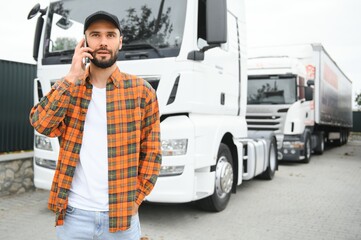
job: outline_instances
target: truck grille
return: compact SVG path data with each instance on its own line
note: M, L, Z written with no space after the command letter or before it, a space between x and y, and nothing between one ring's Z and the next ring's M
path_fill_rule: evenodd
M281 116L286 114L278 114L276 115L271 115L273 116L267 115L247 115L246 117L248 128L248 130L265 130L274 131L277 133L283 128L284 118Z
M147 81L154 89L155 90L157 90L159 83L160 79L161 78L156 76L152 77L150 77L146 76L148 77L143 77L143 79Z

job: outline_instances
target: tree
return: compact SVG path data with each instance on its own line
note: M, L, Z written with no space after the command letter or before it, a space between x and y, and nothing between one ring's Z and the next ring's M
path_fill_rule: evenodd
M355 101L360 111L361 109L361 91L360 93L356 95Z
M60 51L72 49L76 49L75 48L77 44L77 40L74 38L61 37L56 39L54 44L53 51Z
M141 11L137 12L135 8L130 8L126 11L128 13L126 17L120 21L120 25L123 26L123 42L126 43L137 42L141 41L142 42L146 41L147 43L154 44L159 46L164 47L169 45L167 39L173 30L173 25L171 24L170 17L171 8L167 8L163 13L163 1L162 1L156 18L152 18L152 10L145 5L141 7Z

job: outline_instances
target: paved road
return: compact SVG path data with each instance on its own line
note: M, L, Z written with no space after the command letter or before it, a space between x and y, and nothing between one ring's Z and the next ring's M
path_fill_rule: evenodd
M309 164L283 163L280 167L273 181L253 180L244 183L238 187L238 193L232 196L231 201L226 210L220 213L209 213L200 211L192 204L184 204L166 205L146 203L140 209L143 235L155 240L205 239L210 240L240 239L253 240L263 239L278 240L299 240L312 239L319 240L323 239L332 240L361 240L361 142L351 142L344 146L330 149L321 156L314 156ZM54 215L46 210L47 191L38 190L16 196L0 198L0 239L21 240L25 239L44 240L55 239Z

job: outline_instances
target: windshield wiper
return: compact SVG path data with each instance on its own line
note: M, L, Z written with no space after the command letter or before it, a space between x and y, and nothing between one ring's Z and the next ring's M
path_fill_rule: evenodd
M258 104L272 104L273 105L278 104L282 104L284 103L269 101L262 101Z
M164 57L163 55L156 46L153 45L148 43L138 43L134 44L135 43L131 44L124 44L122 48L122 50L137 50L148 49L152 49L157 53L159 57Z
M48 56L66 56L73 55L74 53L74 49L67 49L69 50L56 51L52 52L48 52L47 55Z
M74 54L74 49L71 49L67 50L51 52L46 53L46 57L60 57L60 62L65 63L71 63L73 54Z

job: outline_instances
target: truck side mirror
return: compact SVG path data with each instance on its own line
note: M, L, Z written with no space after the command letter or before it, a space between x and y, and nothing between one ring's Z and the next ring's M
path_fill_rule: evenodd
M207 0L206 5L206 38L208 45L218 45L227 42L227 7L226 0Z
M36 4L31 10L28 15L28 20L31 19L36 16L38 12L40 12L40 16L38 18L35 33L33 47L33 57L36 62L38 59L38 53L40 45L41 35L44 22L43 16L45 15L47 11L47 6L45 9L41 9L40 6L40 4Z
M40 10L40 5L38 2L31 10L29 13L27 18L28 20L33 18Z
M305 87L305 97L306 101L310 101L313 100L313 88L311 87Z
M34 38L33 49L33 57L36 62L38 59L38 53L40 45L41 35L42 30L44 22L44 20L42 16L39 16L37 22Z
M206 25L205 34L204 38L206 38L206 43L198 52L197 50L189 52L187 58L189 60L201 61L204 60L204 53L208 50L219 46L222 44L227 42L227 3L226 5L227 0L205 0L206 7L205 8L205 17Z
M69 29L73 24L71 21L68 21L70 20L64 17L63 17L57 21L56 25L61 28L65 30Z
M315 84L314 80L308 80L307 82L307 86L314 86Z

